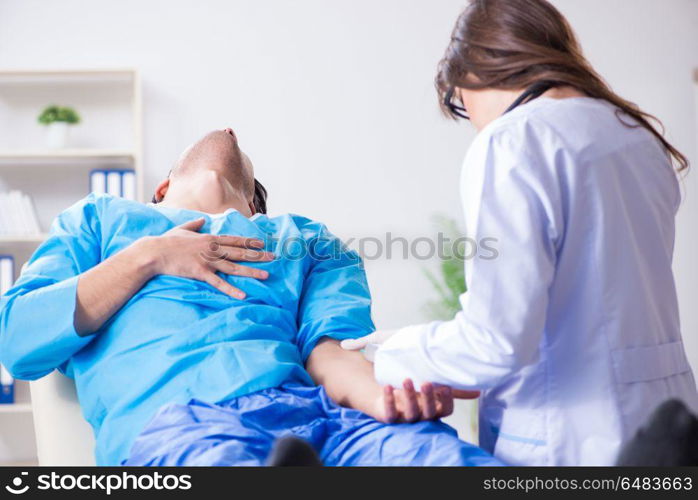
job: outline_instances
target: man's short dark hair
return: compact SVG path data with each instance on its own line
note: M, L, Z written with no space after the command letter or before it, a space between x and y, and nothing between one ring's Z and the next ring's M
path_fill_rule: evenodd
M256 179L254 179L254 187L255 185L253 202L256 213L267 214L267 191L263 185Z

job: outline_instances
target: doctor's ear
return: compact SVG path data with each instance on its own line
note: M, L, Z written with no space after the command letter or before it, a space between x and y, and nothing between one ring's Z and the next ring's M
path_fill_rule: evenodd
M165 197L170 185L170 181L169 177L161 182L157 187L154 194L151 202L156 204L162 202Z
M467 89L462 88L460 87L456 87L455 92L455 96L457 99L462 105L467 107L467 103L469 103L472 92Z

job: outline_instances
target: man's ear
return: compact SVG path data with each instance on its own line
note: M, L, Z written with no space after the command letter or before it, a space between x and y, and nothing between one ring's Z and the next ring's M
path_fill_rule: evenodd
M253 201L252 201L248 203L248 207L250 210L252 216L256 215L257 211L256 210L255 205Z
M153 203L158 203L162 202L165 197L170 185L170 178L168 177L161 182L157 187L154 194L153 199Z

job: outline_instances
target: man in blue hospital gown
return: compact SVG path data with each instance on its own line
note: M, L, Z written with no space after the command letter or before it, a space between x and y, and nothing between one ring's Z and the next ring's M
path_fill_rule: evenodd
M84 415L95 431L98 465L263 465L275 439L291 433L309 442L327 465L498 465L496 460L478 448L458 440L453 430L437 419L452 412L453 391L426 383L418 393L409 380L401 388L381 387L374 380L371 366L360 354L343 351L337 341L360 337L372 332L369 291L360 261L319 223L294 215L266 217L266 195L231 129L212 132L185 151L170 175L155 190L154 204L144 205L105 195L91 195L56 217L48 240L38 248L12 290L0 301L0 360L17 378L32 380L57 369L74 378Z

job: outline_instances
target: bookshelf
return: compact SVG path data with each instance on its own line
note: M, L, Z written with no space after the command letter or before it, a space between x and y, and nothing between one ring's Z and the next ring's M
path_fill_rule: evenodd
M15 261L15 278L38 245L45 240L51 222L58 213L89 193L89 173L95 169L107 170L130 169L136 173L136 197L140 202L144 200L142 161L142 95L140 75L136 69L119 68L115 69L10 69L0 70L0 191L19 190L32 198L41 230L40 234L0 234L0 255L11 255ZM15 463L35 463L36 457L31 402L28 382L15 381L15 404L0 404L0 465ZM81 115L81 123L71 128L68 149L49 149L44 147L46 130L36 120L43 107L51 104L71 106Z

